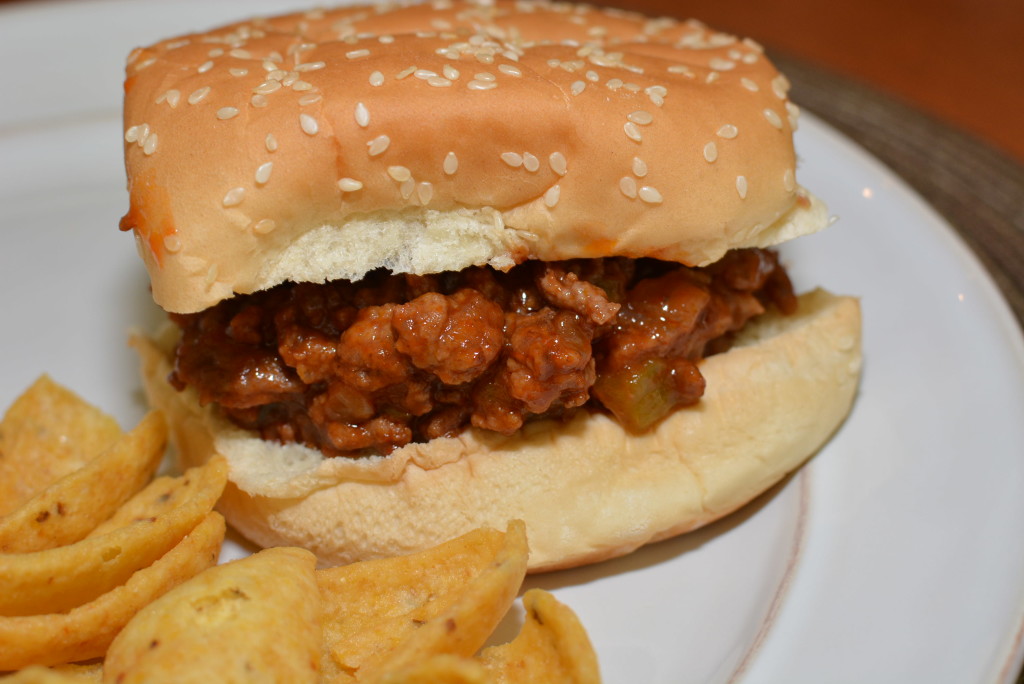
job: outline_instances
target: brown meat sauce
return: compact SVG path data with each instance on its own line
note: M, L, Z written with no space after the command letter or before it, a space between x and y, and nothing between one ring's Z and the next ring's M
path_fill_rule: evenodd
M272 440L303 443L332 456L386 453L405 444L454 435L469 425L508 434L532 419L566 417L579 410L609 411L631 431L647 430L671 410L698 402L705 388L697 361L728 348L732 334L771 305L789 314L797 305L790 282L774 251L736 250L711 267L699 269L654 261L619 258L525 263L504 274L486 267L426 276L373 274L358 283L290 284L228 300L198 314L172 316L183 331L170 381L178 388L195 387L202 403L216 403L234 423Z

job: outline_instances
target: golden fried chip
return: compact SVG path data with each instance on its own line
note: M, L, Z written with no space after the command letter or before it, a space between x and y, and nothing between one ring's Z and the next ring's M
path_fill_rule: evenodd
M86 538L102 536L137 522L152 521L160 516L181 506L192 496L198 482L193 478L178 476L163 476L155 479L117 510L113 516L92 531Z
M86 684L90 682L99 681L88 676L81 675L71 671L55 670L39 666L32 666L6 677L0 677L0 684Z
M81 540L98 525L109 518L126 500L140 490L151 478L162 459L167 439L167 426L162 414L152 411L130 432L124 435L102 454L82 467L49 486L9 515L0 518L0 553L26 553L64 546Z
M190 491L188 497L178 506L152 519L141 520L98 536L87 538L67 546L25 554L0 554L0 610L2 616L22 616L63 612L84 604L122 584L137 570L147 567L171 549L212 510L226 484L227 466L223 458L215 458L204 466L189 470L181 478Z
M114 637L140 609L171 589L216 563L225 531L224 517L217 513L211 513L169 552L150 566L138 571L128 579L127 583L114 589L91 602L65 613L14 617L0 617L0 671L17 669L34 665L55 665L103 656Z
M537 588L525 593L523 600L526 618L519 635L510 643L485 649L479 657L489 673L489 680L497 684L527 684L535 682L546 682L564 684L598 684L600 680L597 658L586 633L574 612L547 592Z
M491 684L485 669L480 663L472 659L446 654L440 654L405 669L386 673L377 680L381 684Z
M303 549L282 547L264 550L252 556L209 569L161 597L139 612L111 644L104 666L104 681L120 684L174 682L319 682L319 662L321 653L320 596L315 577L316 556Z
M318 580L324 600L325 679L341 682L367 679L420 662L432 654L472 655L483 645L512 602L524 577L528 553L524 527L520 521L513 521L505 534L492 530L478 530L424 552L402 557L370 561L319 571Z
M83 466L111 446L122 434L117 422L44 374L9 407L0 425L0 515L6 515L54 482Z

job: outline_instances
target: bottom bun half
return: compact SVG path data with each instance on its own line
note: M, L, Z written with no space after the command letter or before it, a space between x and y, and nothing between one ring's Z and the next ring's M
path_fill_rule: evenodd
M646 434L631 434L605 414L580 412L568 422L540 421L509 437L473 429L458 436L402 447L386 457L324 458L319 452L297 445L270 444L236 428L210 407L200 407L194 390L177 391L168 384L174 330L159 340L135 336L149 402L166 412L182 467L196 465L218 452L229 460L231 480L219 507L233 527L260 546L293 545L309 548L327 566L408 553L438 544L481 526L504 529L511 518L526 521L533 572L578 566L626 554L645 544L689 531L729 514L775 484L819 449L841 424L853 404L861 369L860 314L858 300L817 290L801 296L798 312L788 318L769 313L751 324L730 351L704 359L700 366L708 388L699 405L674 412Z

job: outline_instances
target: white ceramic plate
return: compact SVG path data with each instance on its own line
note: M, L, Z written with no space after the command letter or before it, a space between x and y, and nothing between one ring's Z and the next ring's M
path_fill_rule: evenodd
M828 201L839 222L823 234L798 240L783 251L796 283L860 295L865 313L866 366L862 390L850 420L807 468L742 512L711 527L599 566L529 579L528 584L552 589L578 612L590 632L608 682L1011 682L1021 663L1024 614L1024 352L1019 329L989 279L948 226L882 166L813 118L805 118L798 140L801 180ZM0 8L0 64L5 65L0 123L0 408L45 371L130 424L145 410L134 359L124 343L128 328L155 324L162 316L149 300L146 276L134 253L133 240L115 227L127 204L121 160L120 94L123 59L131 47L160 37L294 4L254 0L243 3L200 1L172 3L124 2L31 3Z

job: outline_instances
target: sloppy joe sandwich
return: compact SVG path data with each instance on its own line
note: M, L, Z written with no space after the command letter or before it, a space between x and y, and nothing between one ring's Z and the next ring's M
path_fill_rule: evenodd
M755 42L720 33L701 24L562 3L437 1L432 3L345 7L252 20L139 48L128 57L124 119L130 208L120 227L135 233L156 302L170 314L166 331L137 341L150 401L167 412L183 464L225 455L232 477L221 506L230 523L260 545L303 545L331 565L423 549L483 525L503 529L512 518L526 521L534 571L591 563L706 524L752 500L813 454L841 424L854 399L860 368L860 321L857 300L815 289L798 297L774 246L827 225L827 208L797 182L792 133L799 110L788 100L788 85Z

